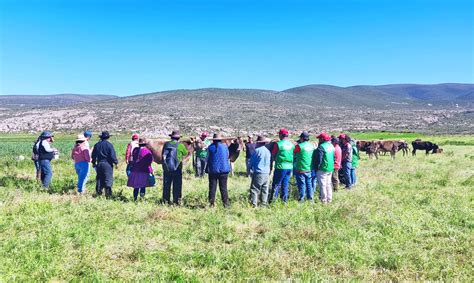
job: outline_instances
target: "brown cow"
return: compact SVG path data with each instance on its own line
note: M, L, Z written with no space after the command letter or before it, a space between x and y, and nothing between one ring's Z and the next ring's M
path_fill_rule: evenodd
M375 155L376 153L376 148L374 148L374 142L372 141L368 141L360 140L356 142L357 149L360 151L365 152L369 155L369 159L371 159L375 156L377 158L379 158Z
M152 153L154 161L158 164L162 164L163 159L162 156L163 147L165 143L169 141L170 140L158 139L150 139L148 144L147 147ZM180 142L185 145L188 151L187 155L183 157L183 165L187 163L192 155L194 151L194 147L193 145L195 141L193 137L192 137L188 139L183 139L178 142Z
M391 156L392 159L395 159L395 155L399 150L404 148L406 143L405 143L401 141L391 141L384 140L380 141L374 141L372 145L372 149L375 150L375 155L377 159L380 152L389 152Z

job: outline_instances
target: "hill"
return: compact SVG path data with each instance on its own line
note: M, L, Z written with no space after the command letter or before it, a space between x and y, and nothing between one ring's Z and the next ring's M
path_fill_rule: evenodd
M89 128L98 130L106 129L116 132L140 131L154 136L164 135L176 127L189 134L204 130L221 131L225 134L238 134L274 132L282 126L294 131L309 130L315 132L323 130L330 131L357 131L378 130L474 133L474 122L472 118L474 103L470 90L474 85L451 85L411 86L405 85L393 86L366 86L342 87L322 85L312 85L281 91L253 89L227 89L213 88L190 90L175 90L123 97L74 105L25 110L8 110L0 111L0 132L12 132L39 131L46 128L58 131L75 131ZM417 94L431 88L440 90L430 96L438 99L429 100L429 95L421 96ZM445 96L445 100L438 100L442 93L451 93ZM422 89L418 93L412 89Z
M6 108L23 109L43 107L58 106L66 106L75 105L75 104L92 102L117 98L117 96L111 95L92 95L70 94L59 94L55 95L0 95L0 106Z

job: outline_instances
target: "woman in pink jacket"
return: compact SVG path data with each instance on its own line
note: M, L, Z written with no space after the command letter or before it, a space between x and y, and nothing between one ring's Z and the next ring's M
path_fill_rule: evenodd
M78 182L77 186L79 195L85 192L85 186L89 172L90 168L89 164L91 161L91 153L87 142L87 138L83 134L79 134L76 139L76 143L72 151L71 156L75 163L75 169L78 176Z

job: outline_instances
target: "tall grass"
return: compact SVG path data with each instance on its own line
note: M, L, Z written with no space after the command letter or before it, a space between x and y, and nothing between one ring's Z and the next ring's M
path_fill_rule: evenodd
M473 206L474 146L445 145L445 151L453 154L406 157L397 156L395 161L383 156L378 160L369 160L364 156L358 171L359 182L355 190L336 192L332 205L300 204L293 198L287 205L276 203L267 208L254 209L247 203L249 180L239 175L229 179L231 209L207 208L207 180L193 178L189 168L184 181L184 203L181 208L158 205L161 195L161 184L149 189L145 201L136 203L132 201L131 189L127 188L123 162L117 170L113 201L92 197L93 177L87 182L88 192L85 196L74 196L75 176L71 159L67 157L73 142L60 138L56 144L63 153L60 160L53 162L55 174L50 192L44 191L35 181L33 163L29 160L18 161L16 156L29 154L29 139L21 137L6 148L0 147L0 265L0 281L93 280L173 280L186 281L235 280L346 280L422 280L473 281ZM119 138L114 142L122 159L126 140ZM244 171L243 158L239 158L236 168L239 173ZM472 137L462 137L465 142L473 142ZM439 141L445 137L432 137Z

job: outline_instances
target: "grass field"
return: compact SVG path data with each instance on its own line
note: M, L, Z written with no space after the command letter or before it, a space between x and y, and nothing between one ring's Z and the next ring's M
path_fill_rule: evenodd
M365 153L358 170L359 181L355 190L335 192L333 204L299 204L293 197L287 206L277 202L268 208L251 208L247 203L249 180L239 175L231 178L229 184L231 208L226 210L220 204L215 208L207 208L207 180L195 179L188 168L184 183L184 207L170 207L157 204L161 197L161 183L147 191L146 201L133 203L131 189L127 188L123 161L116 173L113 201L92 197L95 173L87 183L88 193L84 196L74 196L75 175L69 153L73 144L70 137L60 136L54 145L61 150L60 160L54 161L54 178L50 190L45 191L35 182L33 162L29 159L33 137L26 135L0 135L0 281L91 280L176 280L180 281L243 280L277 280L298 279L306 281L313 279L329 280L340 279L371 280L438 280L470 282L474 280L473 250L474 136L422 136L412 133L361 133L353 135L359 139L405 139L409 141L419 137L437 142L445 149L443 154L426 156L421 152L415 157L398 155L394 162L386 155L377 160L367 160ZM113 139L122 161L127 139L119 137ZM236 168L239 173L244 171L243 158L239 158ZM26 160L17 160L18 155L24 155ZM293 186L290 191L295 195L297 189Z

